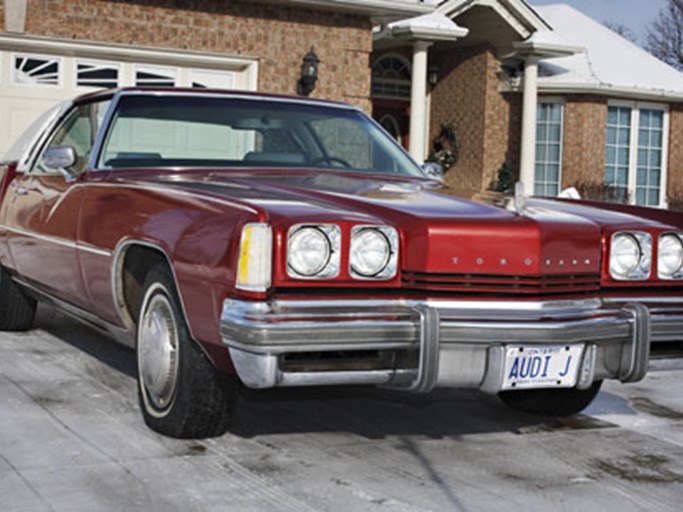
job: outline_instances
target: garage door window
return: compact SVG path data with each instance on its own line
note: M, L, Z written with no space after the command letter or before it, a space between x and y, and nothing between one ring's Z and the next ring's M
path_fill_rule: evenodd
M45 57L30 55L15 54L13 57L13 82L16 84L26 84L56 86L60 86L60 73L61 61L57 58Z
M139 86L162 87L175 86L177 79L177 70L172 68L152 67L136 67L135 80L135 85Z
M110 88L118 87L119 83L119 68L116 64L102 63L77 62L76 77L76 82L78 86L83 87Z

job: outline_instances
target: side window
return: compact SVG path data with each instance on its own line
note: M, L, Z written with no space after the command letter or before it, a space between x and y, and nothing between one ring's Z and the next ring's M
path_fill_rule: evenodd
M77 174L86 170L92 151L96 136L110 102L105 101L78 106L70 113L56 130L46 146L72 146L78 157L72 171ZM39 158L33 172L49 174L55 172L43 166Z

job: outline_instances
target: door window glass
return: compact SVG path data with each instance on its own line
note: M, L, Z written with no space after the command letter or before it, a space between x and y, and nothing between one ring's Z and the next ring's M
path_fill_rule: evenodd
M110 102L105 101L78 106L71 112L57 129L47 146L69 146L73 147L77 156L77 160L72 169L76 174L83 172L87 168L96 136ZM34 172L55 174L55 171L44 166L39 158Z

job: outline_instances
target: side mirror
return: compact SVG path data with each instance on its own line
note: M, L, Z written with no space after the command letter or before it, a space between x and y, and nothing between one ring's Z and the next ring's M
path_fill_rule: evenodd
M73 146L65 145L63 146L51 146L47 148L43 154L41 161L43 165L49 169L59 171L69 183L75 180L75 175L71 168L77 163L77 155Z
M424 162L421 167L423 171L427 177L436 181L443 183L444 179L444 169L439 163L433 162Z

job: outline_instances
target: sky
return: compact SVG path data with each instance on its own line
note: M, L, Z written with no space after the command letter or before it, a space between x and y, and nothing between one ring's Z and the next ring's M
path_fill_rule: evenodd
M646 27L655 19L660 8L665 5L666 0L526 0L533 6L560 3L568 4L581 11L600 22L610 22L628 27L635 33L641 43L645 40Z

